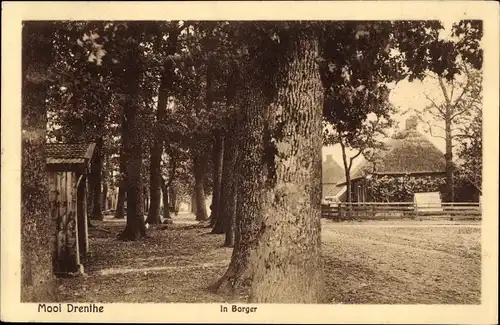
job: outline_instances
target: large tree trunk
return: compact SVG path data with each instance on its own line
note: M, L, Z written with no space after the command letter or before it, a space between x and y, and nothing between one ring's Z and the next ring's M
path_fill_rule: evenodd
M219 217L220 203L221 189L222 171L223 165L224 143L224 137L221 130L217 130L214 136L213 159L213 181L212 202L211 207L210 226L214 227L212 231L214 233L221 233L221 224L222 223L218 222Z
M161 158L163 151L163 143L164 133L161 128L165 118L168 99L169 95L172 91L173 84L175 75L174 70L175 66L174 61L169 58L165 60L160 85L158 99L158 104L156 120L156 134L153 140L153 144L151 150L150 175L150 196L151 200L147 220L148 224L159 224L161 221L160 217L161 177ZM177 40L179 32L178 28L174 28L169 34L167 50L167 55L175 55L177 48Z
M102 180L101 176L102 172L103 138L99 137L96 142L95 151L94 150L93 160L91 168L91 174L93 190L93 202L91 218L97 220L103 220L102 209L102 191L101 193Z
M120 237L125 240L136 240L146 235L144 216L144 211L142 170L142 148L139 131L138 108L134 102L130 101L125 104L126 123L123 128L126 133L125 139L125 148L127 152L127 220L126 227Z
M140 50L138 44L133 44L127 49L127 53L123 62L124 71L122 76L127 82L127 86L125 90L126 97L124 105L124 124L122 128L124 135L123 139L127 158L126 162L127 186L127 222L124 230L119 237L124 240L136 240L146 235L145 220L144 221L143 180L142 176L143 168L143 154L142 150L143 146L143 138L141 135L141 128L140 109L137 99L141 96L140 86L140 82L142 75L142 68L140 60ZM139 25L131 24L129 30L136 32L138 36L141 32Z
M195 200L195 208L196 220L200 221L204 221L208 219L205 200L206 200L205 192L204 188L205 174L206 159L203 155L199 154L194 157L193 166L194 166L195 186L194 192Z
M45 101L48 88L47 80L43 80L51 60L52 47L51 42L52 37L51 24L47 22L29 22L23 23L22 36L22 137L21 200L21 302L49 302L55 299L54 293L53 264L55 221L51 216L48 197L49 190L47 176L45 170L45 138L47 118Z
M248 101L244 142L241 159L242 173L239 183L241 190L238 195L237 216L240 220L239 239L237 239L228 271L219 283L219 288L237 289L247 280L250 286L250 300L254 302L273 303L322 303L322 289L323 285L321 259L320 221L321 213L321 191L322 103L323 92L316 60L318 55L318 40L310 30L300 30L292 29L280 34L281 60L273 93L273 105L262 106L258 101L262 94L254 94ZM269 57L260 51L255 59L263 62ZM250 87L270 87L266 84L254 82Z

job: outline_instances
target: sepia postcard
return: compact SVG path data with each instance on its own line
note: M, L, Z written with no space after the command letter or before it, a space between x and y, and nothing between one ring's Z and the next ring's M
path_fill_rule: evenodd
M312 1L12 2L2 2L1 321L52 322L277 323L498 324L498 308L499 5L492 1Z

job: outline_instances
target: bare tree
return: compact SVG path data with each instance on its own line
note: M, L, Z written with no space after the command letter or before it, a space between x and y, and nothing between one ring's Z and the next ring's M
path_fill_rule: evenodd
M481 108L482 98L482 77L481 72L470 67L463 62L460 66L461 73L453 79L449 81L442 77L429 73L427 75L436 82L440 91L440 98L434 98L425 92L424 95L429 103L425 108L416 110L421 121L423 122L427 132L432 136L441 138L445 140L446 148L445 152L447 189L446 198L449 202L454 202L454 177L455 167L453 159L453 150L459 138L468 137L467 133L463 132L461 125L471 122L473 118ZM440 133L445 135L436 134L436 129L441 129Z

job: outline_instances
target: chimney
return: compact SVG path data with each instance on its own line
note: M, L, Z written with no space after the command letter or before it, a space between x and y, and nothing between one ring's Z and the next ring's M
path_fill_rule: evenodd
M405 127L406 130L416 130L417 126L419 121L417 116L413 115L406 120Z

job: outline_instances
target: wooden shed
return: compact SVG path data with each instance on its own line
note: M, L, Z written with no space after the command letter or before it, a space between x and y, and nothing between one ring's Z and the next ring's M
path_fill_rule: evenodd
M56 275L62 276L77 272L83 273L83 266L80 260L89 252L86 198L87 194L87 178L90 173L90 168L95 147L95 143L85 144L51 143L46 145L46 165L49 179L51 216L56 222L56 242L53 260L54 271Z

